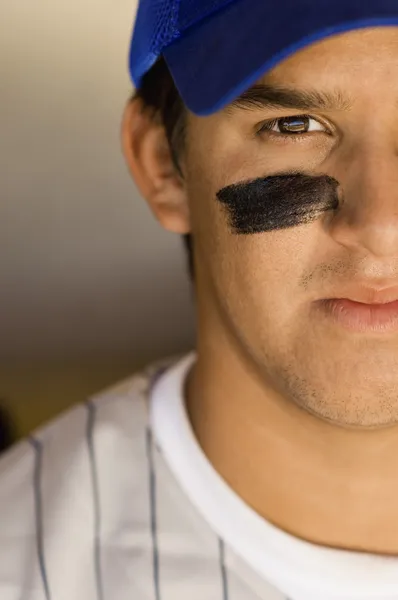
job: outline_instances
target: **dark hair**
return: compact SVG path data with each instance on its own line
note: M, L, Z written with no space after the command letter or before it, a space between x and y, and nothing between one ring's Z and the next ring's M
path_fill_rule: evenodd
M179 158L184 147L186 116L186 109L165 61L163 58L160 58L149 71L145 74L139 87L134 94L133 98L139 98L143 103L145 108L153 112L153 118L158 118L164 127L174 164L180 173ZM193 246L192 235L186 234L183 239L187 253L189 270L192 280L194 275Z

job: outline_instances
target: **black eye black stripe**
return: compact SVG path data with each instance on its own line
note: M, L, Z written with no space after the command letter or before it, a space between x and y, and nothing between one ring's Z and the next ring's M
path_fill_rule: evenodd
M339 202L337 191L339 184L337 180L327 175L313 176L300 173L288 173L261 178L228 186L220 190L217 194L217 199L225 206L229 216L229 223L236 234L250 234L288 228L305 224L313 221L326 211L337 209Z

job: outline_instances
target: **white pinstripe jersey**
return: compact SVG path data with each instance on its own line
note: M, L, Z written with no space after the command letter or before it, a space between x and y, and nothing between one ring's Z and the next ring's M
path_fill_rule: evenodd
M76 407L9 451L0 462L0 600L285 600L286 596L253 571L210 526L185 495L171 471L162 451L154 437L148 412L148 392L153 379L162 367L158 365L82 405Z

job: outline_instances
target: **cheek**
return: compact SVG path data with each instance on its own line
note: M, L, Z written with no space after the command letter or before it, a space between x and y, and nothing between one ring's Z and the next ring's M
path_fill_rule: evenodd
M282 329L290 331L295 327L296 318L303 300L300 290L300 280L310 258L306 252L304 236L296 231L271 232L249 235L239 235L231 233L225 216L216 215L212 223L203 230L199 251L201 256L204 273L204 280L211 282L205 293L215 294L217 305L222 307L236 328L240 329L243 336L259 340L270 333L278 334Z
M298 273L297 269L299 265L297 245L293 242L292 237L287 234L273 232L248 236L232 235L228 232L221 236L216 259L213 266L213 274L218 280L219 292L225 294L226 300L236 311L247 312L249 316L260 313L265 317L269 314L284 313L286 319L293 312L298 284ZM295 260L291 260L294 252Z
M309 242L309 229L314 226L298 227L246 235L241 235L233 232L230 226L228 214L216 199L218 185L206 177L207 170L195 174L189 181L188 194L190 206L192 229L197 257L202 266L205 276L211 278L218 295L229 303L234 303L242 309L257 306L260 311L267 307L280 309L280 297L284 298L284 306L288 308L286 298L294 297L300 275L311 259L311 246Z
M305 275L311 272L311 262L315 255L308 253L303 236L281 232L264 233L248 236L231 235L224 224L224 229L219 232L217 252L205 262L211 282L209 298L221 319L236 340L253 355L262 360L266 357L270 365L277 357L288 356L296 340L302 340L308 328L308 297L303 290L302 282Z
M217 193L224 181L231 181L231 173L227 177L217 169L210 169L204 160L192 160L186 177L187 193L189 200L198 279L198 292L210 298L215 294L217 306L223 306L237 325L254 336L259 336L261 328L276 331L283 327L290 331L296 326L297 316L306 300L301 283L304 277L312 272L319 259L319 250L322 246L322 225L320 219L307 225L244 235L234 232L230 225L228 211L217 199Z

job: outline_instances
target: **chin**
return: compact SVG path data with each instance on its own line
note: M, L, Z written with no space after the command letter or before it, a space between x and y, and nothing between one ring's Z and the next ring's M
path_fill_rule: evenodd
M339 395L339 389L334 390L333 394L313 395L293 399L297 405L312 415L321 420L342 428L369 429L392 427L398 425L398 404L397 395L391 390L380 390L374 394L369 388L363 394L357 387L350 393L346 388L341 390Z
M398 370L395 370L395 377L391 377L391 371L383 378L383 371L376 372L370 365L362 364L360 369L321 369L315 373L310 370L305 373L296 371L292 368L279 371L278 378L283 395L306 412L321 420L340 427L349 428L372 428L391 427L398 424Z

